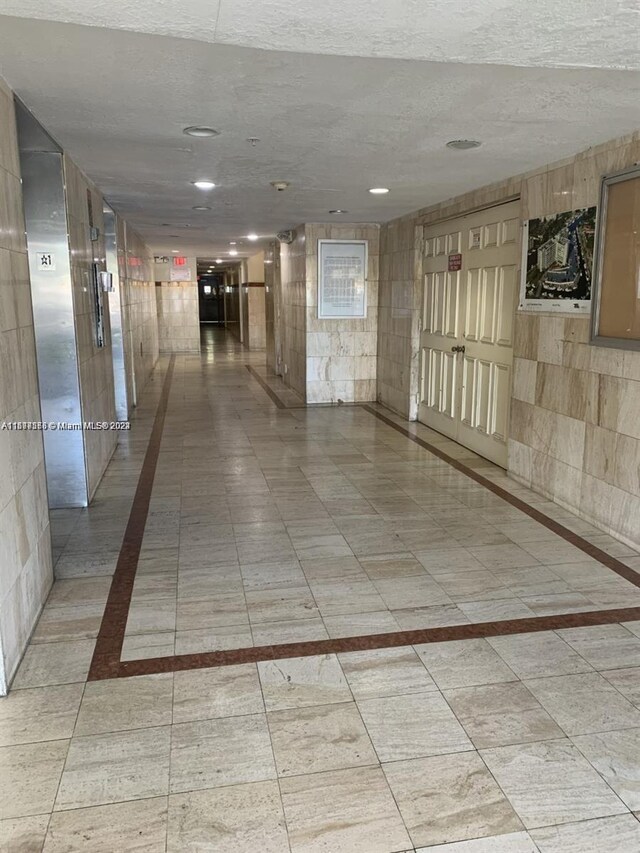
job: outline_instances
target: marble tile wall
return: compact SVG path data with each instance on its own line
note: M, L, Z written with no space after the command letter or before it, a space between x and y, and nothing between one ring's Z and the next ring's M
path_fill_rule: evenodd
M265 290L264 286L265 276L265 253L261 251L246 259L241 266L242 274L242 284L240 294L242 302L241 318L242 324L242 340L245 346L252 350L265 350L266 346Z
M239 270L235 269L225 270L225 328L241 341L241 331L240 294L239 285L240 275Z
M95 316L91 286L92 263L104 259L103 198L68 156L64 154L64 161L72 286L82 412L83 421L116 421L113 369L108 301L110 294L103 293L104 307L105 347L98 347L95 342ZM89 499L93 496L117 443L117 432L109 430L93 430L84 432ZM99 231L98 239L91 242L88 193L91 198L93 224Z
M153 371L159 356L159 344L156 293L152 254L142 239L121 217L116 216L122 306L123 336L129 405L135 405Z
M376 224L317 224L309 223L305 225L306 237L306 394L308 403L364 402L376 400L378 320L379 243L380 229ZM318 239L368 240L367 299L367 317L362 319L340 319L330 320L318 318Z
M250 287L246 288L247 292L247 299L248 335L246 343L249 348L253 350L264 350L266 347L266 321L265 288L264 284L260 287L260 283L253 283Z
M420 319L420 287L414 287L416 254L416 227L415 216L394 221L382 226L380 237L380 265L377 370L377 400L408 419L414 419L417 415L418 397L417 393L419 364L418 349L414 346Z
M589 317L516 312L514 353L515 357L508 470L510 475L636 548L640 543L640 353L589 345ZM418 319L421 296L421 234L422 226L520 196L523 219L560 212L569 209L597 204L601 176L624 168L640 161L640 131L587 150L565 160L437 204L383 226L381 238L381 269L378 370L378 400L410 418L416 418L415 396L418 388L419 325L405 317L402 326L394 316L393 287L414 264L413 289ZM411 230L418 234L411 249Z
M281 310L276 339L279 340L281 355L280 369L285 382L306 400L307 371L306 282L306 225L300 225L295 229L296 235L292 244L280 244L280 300Z
M51 549L42 434L36 431L9 431L0 429L0 695L4 694L14 674L53 581ZM12 94L0 79L0 424L7 422L37 421L41 419L38 390L32 308L13 100Z
M265 266L264 270L265 278L265 337L266 359L267 366L271 371L276 372L278 362L276 346L276 308L279 308L279 302L276 306L276 293L279 300L280 288L280 258L279 243L271 242L265 252Z
M156 295L160 352L187 352L196 353L200 351L200 336L198 290L197 281L185 282L156 281Z

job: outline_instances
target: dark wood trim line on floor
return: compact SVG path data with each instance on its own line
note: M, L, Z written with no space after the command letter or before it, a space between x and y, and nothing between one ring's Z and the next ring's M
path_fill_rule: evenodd
M125 661L120 660L133 587L148 513L175 363L175 356L171 356L160 399L102 621L88 677L88 681L233 665L288 658L380 649L411 645L610 624L640 619L640 607L622 608L440 627L425 629L227 650ZM419 437L370 406L362 403L361 408L492 492L640 588L640 576L624 564L475 471ZM256 379L279 409L288 408L255 370L247 365L247 370Z
M161 442L176 358L175 354L170 357L150 436L112 581L94 651L87 680L112 677L119 675L120 660L132 594L148 513Z
M640 618L640 607L622 609L586 612L442 627L313 641L236 649L127 661L120 663L116 677L125 677L232 665L290 658L372 650L437 642L464 640L577 627L593 626L630 621ZM112 675L95 675L88 680L115 677Z

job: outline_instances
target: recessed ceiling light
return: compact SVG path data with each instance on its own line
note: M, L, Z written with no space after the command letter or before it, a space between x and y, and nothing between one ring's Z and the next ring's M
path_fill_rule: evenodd
M215 183L208 179L199 179L192 182L198 189L205 190L209 190L215 188Z
M214 137L220 135L220 132L209 126L190 126L183 129L183 133L192 137L205 138Z
M369 190L370 193L376 195L381 195L389 193L389 189L384 187L375 187L370 189Z
M446 143L446 147L458 150L467 150L479 147L482 143L475 140L460 139L458 140L452 140Z
M215 261L215 263L222 263L222 259L221 258L217 258Z
M333 209L328 212L331 214L337 215L346 213L348 212L342 209Z
M237 256L238 252L236 251L238 250L232 249L229 251L229 255L233 256Z
M247 235L247 239L251 241L255 241L259 239L258 235L254 233L251 233Z
M237 244L236 241L230 241L229 245L234 246Z
M207 211L211 210L211 207L207 206L194 206L192 209L196 211Z
M179 250L172 250L172 253L177 254L179 254Z

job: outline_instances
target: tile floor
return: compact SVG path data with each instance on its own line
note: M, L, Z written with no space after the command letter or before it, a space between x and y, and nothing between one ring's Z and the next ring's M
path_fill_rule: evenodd
M91 657L162 385L162 365L121 442L90 510L54 512L57 580L8 698L0 700L0 851L176 853L427 853L639 853L640 836L640 621L288 659L87 682ZM279 409L244 365L263 375L261 354L248 354L218 331L197 356L178 357L123 648L123 660L155 658L178 654L640 605L640 590L358 407L303 409L290 393ZM635 568L639 555L575 517L511 482L490 464L423 428L421 435Z

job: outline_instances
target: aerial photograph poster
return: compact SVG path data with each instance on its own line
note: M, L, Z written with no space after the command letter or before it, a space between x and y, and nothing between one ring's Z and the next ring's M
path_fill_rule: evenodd
M596 211L595 207L583 208L525 222L523 275L520 308L529 310L548 311L590 311Z

